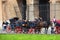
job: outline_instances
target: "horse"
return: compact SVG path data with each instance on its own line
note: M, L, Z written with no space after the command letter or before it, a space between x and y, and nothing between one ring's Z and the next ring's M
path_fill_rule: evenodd
M49 28L49 23L48 25L47 21L39 21L36 26L36 30L38 30L38 34L40 32L41 34L41 29L44 28L45 28L45 30ZM44 32L47 33L47 32L48 31Z

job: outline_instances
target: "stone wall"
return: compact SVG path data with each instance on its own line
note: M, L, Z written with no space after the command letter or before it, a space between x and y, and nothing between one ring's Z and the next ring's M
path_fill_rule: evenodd
M3 17L2 18L3 18L3 21L7 20L7 19L13 18L13 17L19 17L20 19L22 19L22 16L21 16L21 9L20 10L18 6L17 0L5 0L7 2L0 4L0 5L2 5L3 8L2 9L3 10L3 13L2 14L3 14ZM39 3L39 0L26 0L27 1L27 5L30 6L30 5L35 5L35 6L33 6L33 12L31 13L31 12L29 12L29 15L28 15L28 11L31 11L29 6L29 9L27 8L27 11L26 12L27 15L26 16L27 19L28 19L28 16L29 16L30 21L32 19L33 21L34 17L39 17L39 8L38 8L38 5L35 5L35 4L38 4ZM50 19L53 19L53 18L55 14L54 13L56 13L56 19L60 19L59 15L60 16L60 11L57 11L60 10L59 6L60 7L60 3L59 2L60 0L50 0ZM56 4L56 9L54 4ZM56 3L56 1L58 2ZM54 10L56 10L55 12ZM2 1L1 1L2 2ZM52 11L53 10L53 11ZM33 14L33 15L32 15Z
M0 29L2 29L2 0L0 0Z
M12 1L14 0L6 0L5 4L4 2L3 5L3 13L4 17L3 15L3 21L10 19L14 17L19 17L21 20L21 16L19 8L16 0Z

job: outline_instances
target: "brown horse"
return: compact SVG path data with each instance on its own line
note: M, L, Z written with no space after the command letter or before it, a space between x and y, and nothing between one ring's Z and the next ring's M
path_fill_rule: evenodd
M37 31L38 29L38 33L41 32L41 28L49 29L48 28L49 26L47 22L45 21L41 21L37 24L36 29Z

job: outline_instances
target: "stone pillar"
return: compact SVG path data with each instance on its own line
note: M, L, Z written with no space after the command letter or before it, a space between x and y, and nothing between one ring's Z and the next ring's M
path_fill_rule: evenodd
M21 19L22 19L21 13L21 9L20 11L17 1L18 0L13 0L15 1L11 0L13 8L14 8L17 18L18 16L20 20Z
M56 0L50 0L50 19L51 21L54 17L56 12Z
M39 15L39 0L34 0L34 17L37 17L38 19Z
M26 0L27 2L28 9L29 11L29 15L26 16L29 16L29 20L33 21L34 19L34 7L33 3L34 5L34 0Z
M59 20L60 20L60 1L58 0L56 2L56 9L55 7L56 11L56 19Z
M2 16L3 21L6 21L7 20L6 9L6 0L3 0L2 3L2 9L3 13L2 11L3 18Z
M2 29L2 0L0 0L0 29Z
M55 15L55 18L58 20L60 20L60 16L59 18L60 14L60 2L57 0L54 1L52 0L50 4L50 18L53 19Z
M8 0L7 0L6 5L6 7L5 11L6 9L7 20L12 18L15 17L16 17L16 16L13 6L12 2L14 1Z

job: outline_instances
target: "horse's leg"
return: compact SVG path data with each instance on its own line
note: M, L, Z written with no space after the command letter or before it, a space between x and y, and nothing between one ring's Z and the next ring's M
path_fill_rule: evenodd
M36 33L38 33L38 27L36 30Z
M45 34L47 34L47 32L48 28L45 28Z
M41 33L41 31L42 27L39 28L39 33Z
M40 28L38 28L38 35L40 32Z

